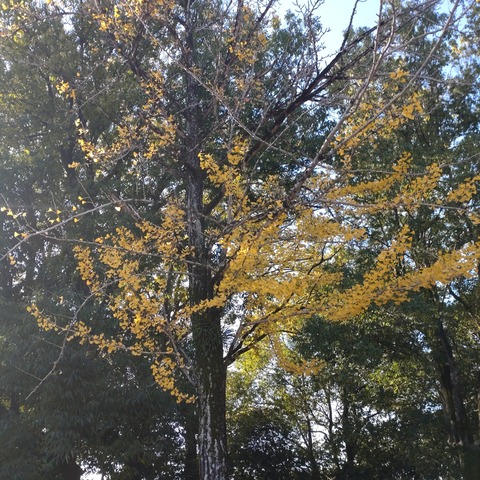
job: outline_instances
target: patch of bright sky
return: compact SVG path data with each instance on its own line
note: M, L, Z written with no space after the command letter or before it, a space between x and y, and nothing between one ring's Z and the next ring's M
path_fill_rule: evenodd
M333 53L338 50L341 45L343 38L343 34L349 23L356 0L326 0L318 7L317 14L325 29L329 30L324 37L326 53ZM377 20L380 6L380 0L360 0L357 4L356 12L353 23L354 27L371 27L375 25ZM297 9L296 4L301 5L307 5L309 0L299 0L295 2L291 0L284 0L279 3L278 14L281 16L289 10L295 12Z

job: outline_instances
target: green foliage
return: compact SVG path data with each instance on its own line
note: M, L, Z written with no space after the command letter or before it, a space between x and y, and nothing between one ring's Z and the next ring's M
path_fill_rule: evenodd
M419 70L434 48L444 16L424 2L395 2L383 12L397 28L389 39L385 30L348 32L342 53L323 71L321 55L322 25L312 14L287 16L284 22L260 10L261 4L217 2L29 2L4 2L1 9L0 70L0 253L7 252L0 270L0 479L65 479L67 469L89 468L116 480L176 479L187 475L185 465L205 431L192 428L193 406L178 406L152 382L149 370L153 364L163 385L192 393L181 374L193 381L198 393L218 393L216 424L223 440L225 366L246 351L253 355L229 374L228 423L232 479L458 479L468 453L479 450L478 404L480 352L478 346L478 264L464 275L446 275L414 285L397 300L385 289L349 323L330 323L336 307L379 266L386 268L393 282L437 265L441 258L479 240L478 211L478 75L477 42L478 7L472 3L465 21L456 24L464 33L449 28L421 75ZM71 341L76 325L88 325L90 334L116 340L99 351L83 337ZM32 302L63 332L42 331L25 312ZM390 265L377 261L408 230L408 243ZM72 240L94 252L78 273ZM398 172L399 157L412 162L390 189L375 187ZM419 186L433 165L438 176L423 196L410 187ZM135 329L153 317L166 319L169 328ZM99 294L86 285L97 273L104 281ZM132 299L140 291L144 309L136 318ZM260 340L270 340L270 354L254 351ZM123 307L127 319L135 318L129 330L118 321ZM371 59L380 58L384 44L387 60L372 67ZM123 269L124 277L117 278L107 260ZM146 331L149 335L139 351L132 348ZM117 256L107 258L105 243L110 241ZM231 341L226 360L222 358L222 342ZM182 373L174 373L170 359L173 353ZM302 373L301 359L317 367ZM238 331L222 336L225 325ZM129 357L127 349L147 356ZM202 412L201 394L196 407Z
M268 480L272 479L283 480L291 480L305 478L309 478L302 459L298 457L299 452L295 432L282 415L278 414L274 409L266 409L257 408L236 416L230 425L230 460L232 467L232 478L236 480Z

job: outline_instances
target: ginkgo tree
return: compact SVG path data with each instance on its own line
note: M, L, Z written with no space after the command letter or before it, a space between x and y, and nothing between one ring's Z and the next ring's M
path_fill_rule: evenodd
M118 349L150 357L154 379L180 401L197 402L200 479L227 479L225 408L227 367L240 355L267 340L284 368L315 371L321 366L313 362L300 366L292 359L284 342L287 332L295 330L304 318L317 313L334 320L345 320L365 312L371 304L406 301L410 292L473 274L480 246L473 242L439 256L431 266L399 272L398 263L407 258L414 232L405 225L379 252L373 267L358 284L342 290L342 275L331 264L346 261L345 247L368 238L367 218L387 209L413 210L427 203L443 210L451 201L475 223L479 218L467 208L479 176L452 186L449 196L438 199L435 192L443 174L439 165L431 163L421 172L411 172L411 152L402 150L389 168L359 177L352 160L360 147L375 145L409 120L423 116L421 75L451 30L456 28L471 4L457 1L441 23L432 21L424 36L432 38L432 51L412 72L406 68L401 56L414 44L409 36L412 23L427 15L441 2L425 1L398 3L379 2L378 25L355 34L350 24L337 54L322 57L322 27L314 6L286 16L284 24L275 13L275 2L140 0L65 2L19 2L12 0L2 2L2 37L18 42L33 25L54 23L78 41L78 62L63 77L49 71L57 95L69 100L69 119L76 127L75 148L80 154L63 165L67 176L85 188L62 207L52 207L50 225L40 230L30 223L20 208L2 205L3 214L16 220L19 245L41 236L61 235L66 225L84 221L85 215L98 215L98 232L66 239L74 242L79 272L90 291L81 304L71 308L68 321L32 304L29 309L42 328L62 331L68 339L95 344L105 355ZM85 114L96 98L86 86L97 80L102 71L104 89L114 88L119 77L132 86L132 95L117 100L117 110L111 117L98 115L106 124L100 130L93 117ZM90 324L81 311L91 302L103 307L116 322L115 329ZM177 375L184 375L195 387L194 397L180 387ZM1 259L15 263L15 245ZM83 63L86 57L99 59L97 65Z

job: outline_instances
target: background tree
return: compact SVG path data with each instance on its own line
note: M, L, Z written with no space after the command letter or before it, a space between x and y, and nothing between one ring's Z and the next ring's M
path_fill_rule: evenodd
M46 22L39 9L38 17L30 18L24 29L3 37L0 43L1 150L0 154L2 250L7 252L26 233L22 226L28 223L31 229L45 232L31 242L21 244L0 267L1 337L0 366L1 390L0 441L4 447L0 455L0 478L25 479L49 478L79 479L83 469L94 468L113 478L158 478L160 471L168 478L181 478L186 452L182 428L185 424L185 413L178 410L168 395L161 392L151 379L148 362L118 353L114 365L96 350L70 342L56 333L40 330L24 312L32 300L58 316L71 315L73 306L82 302L89 293L78 275L71 245L62 239L79 233L78 225L74 222L60 226L61 235L54 238L45 229L60 224L67 212L83 213L90 207L86 202L77 208L73 202L80 194L92 200L102 188L102 182L86 171L77 176L73 165L83 154L77 142L75 119L79 116L90 123L94 136L107 131L119 103L136 96L129 79L113 82L98 65L101 49L96 48L97 57L85 55L85 43L95 44L99 39L86 34L87 25L78 36L67 30L61 18ZM61 93L66 81L76 75L73 64L82 71L84 92L88 92L89 103L79 108L81 95L74 99ZM86 241L91 238L93 224L83 217L81 232ZM22 14L12 6L12 11L2 10L4 24L9 24L13 16ZM105 310L90 308L86 316L106 319ZM21 215L13 214L19 209L23 210ZM112 90L106 89L106 83L112 85Z
M421 104L428 117L418 117L398 128L392 138L385 137L375 144L374 151L360 148L350 158L359 175L356 180L372 178L372 158L386 162L396 158L395 152L410 151L417 171L434 162L439 162L439 185L429 202L418 207L413 202L368 218L369 241L364 244L359 243L352 251L353 262L347 266L350 278L362 274L373 259L370 252L391 243L401 229L407 227L413 234L408 254L395 265L397 276L415 268L428 272L441 258L478 241L477 220L465 213L463 206L467 204L472 212L476 209L477 155L469 149L477 142L478 119L474 113L478 99L476 82L472 82L470 69L457 68L449 72L446 65L457 65L454 37L450 37L437 54L421 81ZM418 293L411 293L403 307L398 309L393 318L402 323L405 337L418 338L415 342L423 349L435 369L424 372L437 384L437 396L433 402L442 407L448 427L448 443L456 449L465 478L475 478L479 472L476 442L477 406L469 402L477 395L469 388L477 389L476 368L477 349L472 342L476 325L475 307L466 300L478 287L476 259L461 278L451 281L442 278L442 269L433 275L437 281L433 286L422 285ZM423 38L412 51L416 54L402 56L402 63L407 70L415 69L421 59L428 55L431 47L424 39L425 25L418 21L416 38ZM371 203L376 193L370 190L370 196L355 200ZM352 217L351 221L357 224L358 218ZM439 205L449 205L445 210ZM382 315L391 315L388 310ZM463 102L469 97L468 105Z

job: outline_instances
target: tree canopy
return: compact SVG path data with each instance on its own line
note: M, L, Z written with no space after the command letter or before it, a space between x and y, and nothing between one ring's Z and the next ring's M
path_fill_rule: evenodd
M258 478L400 478L434 478L440 474L476 479L479 467L474 398L478 390L476 333L479 252L478 225L478 111L475 2L399 1L381 1L377 25L354 30L352 19L335 54L324 53L321 2L306 5L280 19L275 2L142 0L34 1L3 0L0 11L0 186L2 331L2 429L26 429L14 438L17 454L1 464L11 478L53 477L78 479L88 463L114 478ZM423 440L419 449L431 462L428 467L402 457L415 424ZM37 444L24 473L19 470L20 447L31 434ZM155 412L148 421L131 417L128 406ZM445 465L437 457L454 448L459 463ZM231 467L227 465L227 432L233 446ZM255 395L268 397L270 391L276 399L256 405ZM367 445L376 440L377 466ZM243 383L237 373L246 370L253 377ZM166 437L173 448L160 447ZM445 436L440 448L433 439Z

